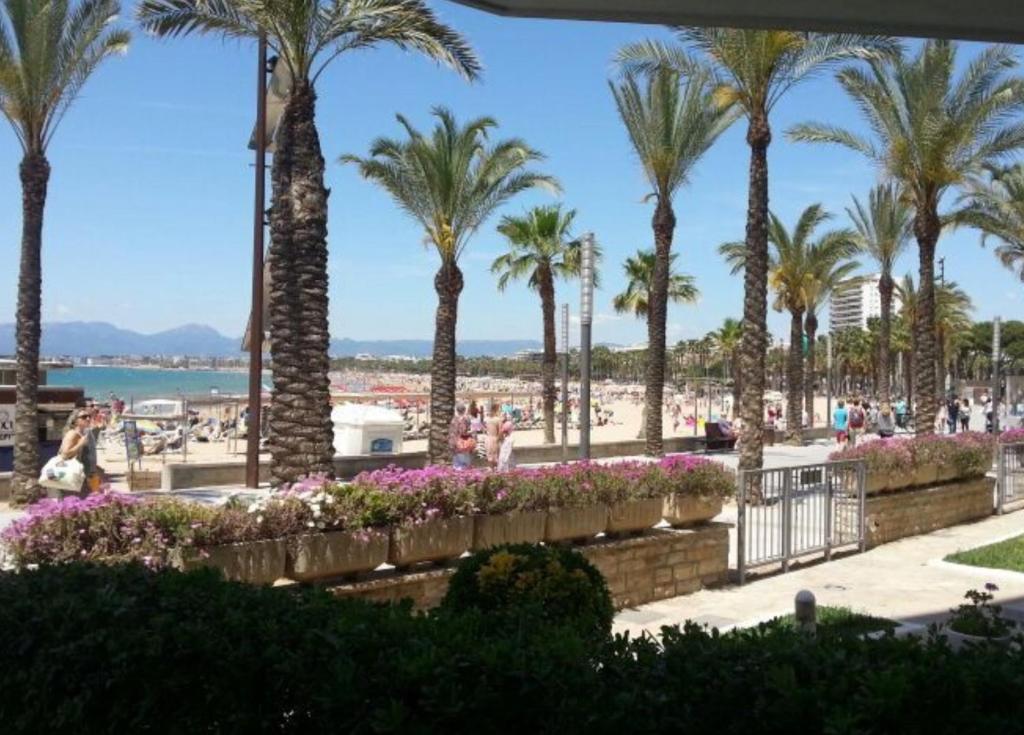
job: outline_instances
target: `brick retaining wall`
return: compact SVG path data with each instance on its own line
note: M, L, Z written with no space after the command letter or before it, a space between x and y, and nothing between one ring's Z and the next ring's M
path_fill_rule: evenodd
M981 477L920 489L914 489L868 497L865 506L867 547L872 547L910 536L925 534L935 530L986 517L992 514L994 478Z
M605 575L616 608L630 607L693 592L705 587L721 584L727 580L728 552L729 547L728 524L710 523L688 530L655 529L642 536L623 539L601 539L577 549ZM454 568L445 567L398 575L390 574L372 579L334 586L330 590L340 597L356 597L378 601L396 601L410 597L418 609L436 606L444 596Z

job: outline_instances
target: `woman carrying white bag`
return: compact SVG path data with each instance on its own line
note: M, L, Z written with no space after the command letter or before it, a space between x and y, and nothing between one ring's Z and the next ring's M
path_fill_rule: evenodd
M79 458L88 445L90 426L90 415L83 410L76 414L72 427L66 432L57 455L44 464L39 480L40 485L52 491L59 497L69 494L81 494L86 480L85 469Z

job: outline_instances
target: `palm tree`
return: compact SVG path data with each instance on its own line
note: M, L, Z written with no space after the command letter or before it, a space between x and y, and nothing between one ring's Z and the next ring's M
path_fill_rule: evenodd
M142 0L136 14L142 27L164 37L206 32L229 38L257 38L264 36L290 77L285 104L276 132L272 171L269 320L273 377L270 430L273 480L277 483L291 482L308 473L333 473L332 425L330 420L327 243L328 190L324 186L324 162L315 121L316 83L331 61L348 52L383 44L415 50L471 79L479 74L480 64L463 37L439 22L422 0L370 0L322 2L313 0Z
M804 401L803 328L804 317L807 307L820 292L817 280L823 273L843 263L844 273L850 273L858 264L846 262L855 249L852 232L844 229L826 232L816 240L812 239L817 228L832 217L818 203L804 208L791 234L775 213L770 214L768 237L774 249L769 256L769 282L776 295L773 307L776 311L789 310L791 323L788 357L786 366L787 406L786 441L797 443L801 442L802 406ZM731 266L734 274L745 268L749 251L744 242L724 243L719 249Z
M881 308L879 342L879 395L881 400L887 402L891 400L891 388L890 381L891 363L890 352L892 317L892 302L895 285L892 274L896 261L908 243L912 232L913 220L911 210L897 188L890 183L872 188L866 206L854 196L852 209L847 207L847 212L857 231L857 241L861 250L871 256L880 269L879 289Z
M836 262L824 257L818 257L811 263L816 276L805 285L807 301L804 328L808 346L804 384L804 399L808 422L807 428L814 427L814 385L817 378L817 332L819 324L817 316L818 311L840 283L851 275L857 263L845 262Z
M818 123L799 124L788 132L794 140L840 145L863 154L877 165L880 171L900 185L907 201L914 209L914 230L919 256L919 315L916 338L917 389L921 416L937 413L934 263L936 247L943 223L938 210L942 196L953 187L962 186L986 167L1024 147L1024 126L1012 118L1024 108L1024 79L1005 76L1017 63L1011 48L992 45L978 54L956 79L956 44L943 40L926 41L914 58L871 59L869 72L848 68L838 75L839 82L864 115L874 138L865 137L839 127ZM918 433L932 433L932 421L918 422Z
M739 348L742 342L742 323L738 320L731 318L726 318L720 327L708 335L716 351L722 356L726 366L725 374L733 383L733 400L732 409L734 414L738 411L742 381L741 374L736 369Z
M904 376L906 399L908 406L913 406L913 399L916 387L914 382L915 368L918 361L917 350L917 330L919 321L920 309L919 291L915 285L912 274L907 273L896 286L896 292L900 301L900 315L898 328L899 340L904 348Z
M961 199L967 205L954 216L954 225L969 225L982 231L982 244L991 236L1003 242L995 248L996 255L1004 265L1024 281L1024 165L1019 164L1008 168L989 167L989 180L977 180L970 183Z
M403 141L381 137L372 144L368 158L345 155L340 161L355 164L363 177L382 187L406 213L413 217L424 229L426 242L435 248L442 262L433 282L438 299L431 371L431 422L427 456L432 463L446 462L450 457L447 435L455 404L455 335L459 297L465 283L458 262L471 237L495 210L523 191L540 187L558 193L559 186L553 177L526 170L526 166L544 157L520 139L512 138L488 144L488 133L498 125L491 117L478 118L460 126L449 109L435 108L432 114L439 120L431 134L425 136L400 115L396 117L409 138Z
M656 266L656 253L651 250L638 250L636 255L627 257L623 264L623 268L627 281L626 289L613 297L613 309L618 313L631 313L639 319L649 320L651 296ZM700 295L693 276L686 274L679 274L672 272L679 253L672 253L669 258L668 300L674 303L696 303Z
M576 212L572 210L563 212L560 205L535 207L521 217L504 216L497 230L508 239L509 250L494 260L491 269L492 273L499 274L498 289L503 292L511 280L528 278L528 286L538 292L541 302L543 325L542 394L546 443L554 443L556 386L555 283L556 278L568 279L579 276L581 264L581 242L570 235ZM600 250L595 245L595 257L600 258Z
M11 126L23 152L19 172L22 189L22 236L16 312L16 364L15 457L12 496L16 503L30 502L38 495L39 456L38 451L38 368L41 331L41 263L42 231L50 170L46 152L61 120L93 72L107 57L127 51L129 33L111 26L120 11L117 0L80 0L74 7L67 1L54 3L43 0L6 0L0 25L0 108Z
M712 63L716 76L715 98L723 106L737 105L748 122L746 139L751 151L745 244L749 252L745 270L744 341L741 350L741 371L745 377L742 407L744 438L740 451L740 469L754 469L762 467L763 447L763 399L768 341L767 325L768 221L769 217L767 151L771 141L770 112L789 89L811 74L841 60L891 54L900 48L897 42L885 37L715 28L681 28L677 31L683 46L671 46L653 40L631 45L620 51L619 60L628 70L646 72L666 68L689 74L701 74L701 62L689 53L689 48Z
M652 278L649 282L649 308L646 313L648 333L648 354L646 384L645 452L649 455L662 455L662 404L665 370L666 324L670 285L670 255L676 220L672 200L677 191L687 183L697 162L735 118L732 111L714 104L707 74L694 74L681 84L679 75L666 69L650 75L643 87L634 75L627 73L620 83L609 83L618 111L652 192L648 196L656 201L652 224L655 245Z
M947 281L936 287L936 313L935 324L936 356L936 389L941 396L945 391L945 381L949 360L964 337L969 334L971 323L970 313L973 309L972 299L955 282Z

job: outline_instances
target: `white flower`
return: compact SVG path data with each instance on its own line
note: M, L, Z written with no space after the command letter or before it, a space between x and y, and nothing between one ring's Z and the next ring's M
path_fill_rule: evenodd
M262 524L264 520L264 516L260 515L256 518L257 523Z

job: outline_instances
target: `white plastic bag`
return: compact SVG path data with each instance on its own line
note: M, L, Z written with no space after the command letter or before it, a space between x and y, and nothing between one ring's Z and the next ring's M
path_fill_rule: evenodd
M43 487L74 492L81 490L84 480L84 467L78 460L74 459L65 460L58 455L49 460L44 466L40 474L39 483Z

